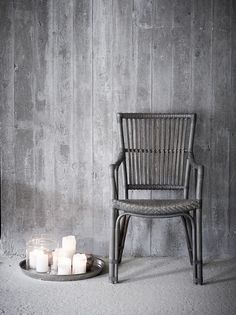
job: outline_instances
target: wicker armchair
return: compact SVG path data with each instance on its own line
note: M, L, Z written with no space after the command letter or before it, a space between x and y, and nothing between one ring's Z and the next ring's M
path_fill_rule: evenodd
M116 163L111 165L112 195L111 234L109 256L109 278L112 283L118 283L118 265L121 261L129 221L131 216L154 218L160 218L181 217L185 232L190 262L193 267L193 283L198 284L203 284L202 263L202 195L203 167L195 163L193 155L193 144L196 116L195 114L171 114L137 113L118 113L118 120L121 143L121 151ZM182 190L184 199L153 200L145 199L128 199L129 190ZM119 169L123 164L124 190L124 199L119 199ZM189 199L191 169L195 178L194 197Z

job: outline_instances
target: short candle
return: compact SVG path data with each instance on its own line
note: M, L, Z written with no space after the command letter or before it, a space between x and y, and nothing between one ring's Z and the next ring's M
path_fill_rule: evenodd
M82 254L78 253L73 256L73 274L79 274L86 273L87 258L85 254Z
M39 251L36 256L36 271L40 273L43 273L48 272L48 254L47 254L42 251L41 252Z
M67 257L58 257L58 275L70 275L71 273L71 259Z
M42 250L36 249L35 249L29 252L29 267L32 269L36 269L36 261L37 255L38 253L42 253Z

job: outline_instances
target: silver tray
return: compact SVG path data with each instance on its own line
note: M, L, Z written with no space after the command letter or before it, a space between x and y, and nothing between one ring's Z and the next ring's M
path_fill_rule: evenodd
M80 274L63 275L59 275L51 274L50 272L44 273L37 273L35 270L31 269L27 269L26 264L26 260L20 261L19 265L23 273L28 276L35 279L38 279L46 281L73 281L87 279L93 277L94 277L100 274L104 268L105 264L103 260L95 256L91 255L86 255L87 257L87 269L86 273Z

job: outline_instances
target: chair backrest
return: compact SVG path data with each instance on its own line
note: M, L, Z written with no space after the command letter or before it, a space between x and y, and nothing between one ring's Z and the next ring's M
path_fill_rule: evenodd
M189 154L192 154L196 115L194 114L174 114L140 113L118 113L118 120L120 127L121 148L125 155L124 171L125 179L125 184L127 189L138 189L153 190L158 189L163 190L180 189L184 189L184 185L186 166L186 161Z

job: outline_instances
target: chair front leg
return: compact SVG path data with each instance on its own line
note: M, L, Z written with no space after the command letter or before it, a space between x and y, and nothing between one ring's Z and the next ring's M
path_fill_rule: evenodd
M203 283L203 270L202 251L202 209L200 208L196 210L196 222L197 240L197 257L198 259L197 264L198 284L202 285Z
M118 263L120 264L122 260L123 251L126 237L127 233L128 226L129 222L131 216L129 215L125 215L123 219L122 226L120 234L119 250L118 259Z
M119 247L120 231L120 222L119 218L121 217L118 217L117 221L116 219L115 232L115 245L114 262L114 282L112 283L118 283L118 263L119 251Z
M118 283L118 264L119 252L120 234L120 221L125 215L126 214L122 214L117 217L115 225L115 245L114 262L114 279L113 283Z
M116 209L112 209L111 214L111 225L110 238L109 257L109 280L111 283L115 283L115 240L116 242L115 231L118 214L118 210Z

